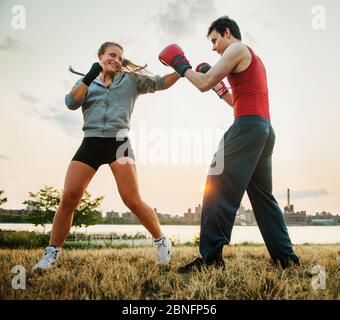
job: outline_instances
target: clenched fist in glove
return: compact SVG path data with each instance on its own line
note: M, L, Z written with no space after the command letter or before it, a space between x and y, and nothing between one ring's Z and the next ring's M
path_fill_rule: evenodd
M90 85L93 81L93 80L97 78L97 77L103 69L101 65L97 62L93 64L90 70L85 76L82 81L85 85L90 86Z
M220 81L219 83L212 88L221 99L225 93L229 92L229 91L223 81ZM211 68L211 67L207 62L206 64L205 62L198 65L195 70L197 72L204 73L204 74L208 72Z
M182 77L184 77L185 70L192 69L192 67L189 62L186 58L183 51L178 45L174 44L171 45L167 46L159 55L159 59L164 65L169 66L170 66L175 69L176 73Z

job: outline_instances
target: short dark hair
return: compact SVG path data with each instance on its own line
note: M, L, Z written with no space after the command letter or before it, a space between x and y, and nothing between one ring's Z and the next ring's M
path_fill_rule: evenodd
M238 40L242 40L242 36L238 24L227 16L223 16L214 21L209 27L207 36L209 37L210 34L215 30L223 36L227 28L229 29L231 34Z

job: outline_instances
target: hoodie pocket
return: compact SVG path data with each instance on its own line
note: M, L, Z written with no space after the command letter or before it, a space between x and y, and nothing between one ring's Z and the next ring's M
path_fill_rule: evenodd
M109 119L111 120L112 126L118 129L124 129L129 128L130 116L129 112L126 107L125 107L122 105L118 105L113 108L112 112L110 112L110 116Z

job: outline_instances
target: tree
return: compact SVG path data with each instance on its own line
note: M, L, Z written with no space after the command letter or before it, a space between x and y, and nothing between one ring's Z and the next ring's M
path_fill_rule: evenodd
M7 197L4 197L3 199L4 190L0 190L0 206L7 202Z
M103 196L91 199L91 195L89 192L85 191L84 195L80 202L77 209L76 209L73 221L73 226L78 227L86 226L86 231L88 226L96 224L102 220L102 215L101 211L97 210L100 206L103 200Z
M45 186L40 189L38 193L29 192L30 199L24 201L23 204L30 206L30 211L28 215L28 220L36 226L40 225L44 227L44 234L45 232L45 223L52 223L54 215L60 203L61 196L59 191L53 187L49 186Z

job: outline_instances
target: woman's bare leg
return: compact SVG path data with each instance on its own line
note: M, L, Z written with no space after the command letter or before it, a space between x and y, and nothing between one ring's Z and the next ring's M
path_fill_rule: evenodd
M59 247L63 246L65 240L71 228L73 219L74 212L78 205L88 185L96 172L93 168L81 162L76 161L72 161L69 166L66 174L62 199L58 209L54 217L51 235L49 244L53 246Z
M160 238L162 234L159 221L157 216L153 209L144 202L141 198L139 191L137 177L136 166L130 159L123 164L122 165L121 161L117 161L113 162L110 166L113 173L115 177L120 195L123 201L128 208L137 216L140 221L151 234L155 239Z

